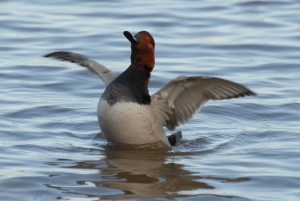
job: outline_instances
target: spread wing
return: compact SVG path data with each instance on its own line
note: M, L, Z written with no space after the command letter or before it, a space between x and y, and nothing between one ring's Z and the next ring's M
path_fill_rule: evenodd
M76 63L82 66L87 68L93 72L94 72L105 82L106 86L112 81L114 80L116 76L108 69L104 66L89 58L83 55L77 53L69 52L55 52L45 55L45 57L49 57L62 60L69 61L73 63Z
M223 79L211 77L204 77L200 76L196 77L187 77L181 76L172 80L165 86L157 92L151 96L151 104L160 123L165 126L170 130L174 130L176 126L189 120L203 105L203 104L209 100L219 100L235 98L252 95L255 95L255 93L243 86L239 84Z

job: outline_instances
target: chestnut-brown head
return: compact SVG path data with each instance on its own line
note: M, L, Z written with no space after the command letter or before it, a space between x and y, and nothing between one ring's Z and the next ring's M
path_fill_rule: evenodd
M126 31L122 32L126 38L131 42L131 51L132 49L131 56L131 63L139 65L145 67L151 72L154 67L155 63L155 55L154 57L155 44L154 40L150 33L146 31L143 31L139 32L133 36L130 32Z

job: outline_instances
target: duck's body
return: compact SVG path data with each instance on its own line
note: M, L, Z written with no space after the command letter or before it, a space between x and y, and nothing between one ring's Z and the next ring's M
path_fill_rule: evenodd
M151 98L148 91L148 81L150 74L146 69L133 63L129 68L108 85L108 86L102 95L99 102L97 111L99 123L101 129L108 141L120 144L130 144L139 145L150 144L158 142L162 142L169 146L169 143L162 126L157 121L154 110L151 106Z
M131 55L131 65L120 75L116 77L105 67L92 60L82 55L68 52L57 52L46 55L48 57L53 57L78 63L83 66L97 73L103 80L107 86L99 101L97 113L99 123L101 130L109 142L119 145L135 145L142 146L152 144L162 144L164 148L176 144L181 137L181 133L177 133L171 136L167 137L162 127L166 127L170 130L174 130L180 123L184 123L188 120L200 109L203 104L209 100L218 100L234 98L249 95L255 95L252 91L241 85L230 81L219 78L197 76L193 77L187 77L181 76L172 80L160 90L150 97L148 90L148 82L155 63L154 52L155 43L151 35L145 31L140 32L133 37L130 33L125 31L124 35L131 43L132 54Z
M163 127L159 123L151 106L149 105L141 105L137 103L129 102L123 102L117 103L113 105L109 105L104 99L100 99L98 106L98 117L99 123L101 130L104 134L108 141L118 144L131 145L140 145L153 144L159 142L163 142L167 146L171 146L166 135L163 130Z

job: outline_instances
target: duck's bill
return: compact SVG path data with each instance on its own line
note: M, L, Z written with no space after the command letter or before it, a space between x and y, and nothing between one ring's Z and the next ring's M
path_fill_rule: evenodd
M123 32L123 33L126 38L132 43L130 44L137 45L138 43L135 39L130 32L126 31Z

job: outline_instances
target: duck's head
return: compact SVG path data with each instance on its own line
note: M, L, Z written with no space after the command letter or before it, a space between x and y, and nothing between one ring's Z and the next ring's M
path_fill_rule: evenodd
M155 63L155 55L154 57L155 44L154 40L150 33L146 31L143 31L139 32L133 36L130 32L126 31L122 32L126 38L131 42L131 51L132 49L131 56L131 63L139 65L145 67L150 71L152 71L154 67Z

